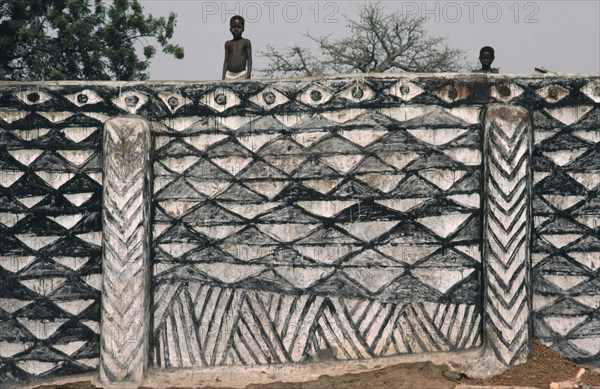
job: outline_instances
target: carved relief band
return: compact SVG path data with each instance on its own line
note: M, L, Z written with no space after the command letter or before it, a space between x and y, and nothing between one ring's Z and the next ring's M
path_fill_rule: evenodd
M492 105L487 109L485 121L486 144L485 149L486 154L484 240L484 334L484 349L486 356L486 363L500 364L499 368L525 362L529 354L531 338L530 320L529 283L530 262L529 241L531 224L530 207L530 184L531 122L529 112L523 108L514 106Z
M148 123L144 119L130 118L117 118L106 121L104 135L103 233L103 283L100 364L100 379L105 382L132 381L140 382L146 374L148 363L149 322L150 318L149 303L150 259L149 255L150 223L150 150L151 141Z

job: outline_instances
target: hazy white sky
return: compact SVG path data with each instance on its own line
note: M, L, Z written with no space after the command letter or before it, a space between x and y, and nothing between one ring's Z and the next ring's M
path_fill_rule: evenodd
M497 54L493 67L499 67L501 73L533 73L536 66L559 72L586 73L600 73L600 0L488 1L465 0L449 1L381 1L387 11L397 10L412 15L423 15L429 18L426 27L431 35L448 37L447 42L450 46L465 50L470 61L476 65L480 47L487 45L493 46ZM317 35L337 34L346 35L346 16L355 19L358 1L299 0L293 1L261 0L253 1L157 0L140 0L146 12L158 16L167 15L170 10L178 15L174 41L185 48L185 59L177 60L163 54L157 54L150 68L151 80L220 80L224 51L224 42L231 38L228 23L230 17L238 13L246 18L245 37L253 42L255 78L261 76L256 70L267 65L267 60L259 54L269 43L279 48L297 44L310 47L310 41L301 35L307 31Z

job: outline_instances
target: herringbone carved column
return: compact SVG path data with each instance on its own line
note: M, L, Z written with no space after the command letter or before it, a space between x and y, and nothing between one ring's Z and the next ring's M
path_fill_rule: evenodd
M521 107L498 105L490 105L485 118L486 154L484 244L485 255L484 264L484 307L485 317L484 322L486 363L491 363L502 369L525 361L529 353L531 340L529 282L530 259L529 242L531 221L530 210L530 187L531 119L528 111Z
M132 118L117 118L105 122L103 148L104 152L103 213L103 270L100 379L105 382L133 381L138 383L145 375L148 364L149 336L149 285L150 275L149 254L150 222L150 161L151 139L148 123L142 119Z

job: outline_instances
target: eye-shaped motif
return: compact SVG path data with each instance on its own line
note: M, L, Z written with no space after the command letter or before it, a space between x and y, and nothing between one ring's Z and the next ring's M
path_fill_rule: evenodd
M386 90L385 89L385 93L392 95L398 98L403 101L410 101L415 97L423 93L424 89L418 85L406 80L402 80L397 83L391 87Z
M241 103L241 99L232 91L228 89L224 88L218 88L200 98L199 103L205 105L218 112L222 112Z
M13 95L19 99L22 102L28 105L34 105L41 104L53 98L51 96L43 91L37 90L30 90L28 91L23 91L15 92Z
M181 108L192 103L192 101L178 93L172 92L162 92L158 94L159 97L167 107L172 114Z
M134 91L127 91L122 93L116 98L112 100L113 103L123 110L128 112L132 114L136 114L141 107L148 102L148 96L140 92Z
M463 100L469 97L471 93L470 89L467 85L456 83L452 83L454 84L449 84L441 88L434 92L435 95L442 100L447 103L452 103L458 101Z
M363 83L353 83L348 87L341 92L339 96L343 98L354 103L358 103L360 102L369 100L373 98L374 94L373 90L367 85Z
M569 90L559 85L549 85L537 90L536 93L548 103L555 103L563 99L569 94Z
M284 95L284 94L277 90L271 87L267 87L257 94L249 98L251 102L263 108L264 109L269 110L286 103L290 100Z
M65 96L68 100L74 104L79 107L86 105L95 104L104 100L96 92L86 89L81 91L71 94Z
M328 102L333 96L330 90L320 85L311 85L299 96L299 100L304 104L309 105L315 107L322 105Z
M513 83L506 82L502 82L494 85L490 88L490 96L495 99L504 102L508 102L519 96L523 93L523 89L517 85Z

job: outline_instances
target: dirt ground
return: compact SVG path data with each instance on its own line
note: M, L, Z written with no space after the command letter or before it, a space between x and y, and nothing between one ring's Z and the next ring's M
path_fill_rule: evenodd
M582 366L572 363L556 352L538 342L534 342L530 359L527 363L513 367L499 375L485 379L473 379L449 370L446 366L437 365L427 362L396 365L373 371L357 374L347 374L335 377L329 376L321 376L317 380L299 383L287 382L277 382L263 385L253 384L246 385L246 389L356 389L361 388L392 389L453 389L460 384L466 385L520 387L531 387L543 389L548 389L551 382L565 381L575 376ZM587 370L582 379L582 389L593 388L600 388L600 372ZM99 389L89 382L79 382L63 385L43 385L34 389ZM167 389L176 389L201 388L193 385L186 388L180 387ZM208 386L201 389L214 389Z

